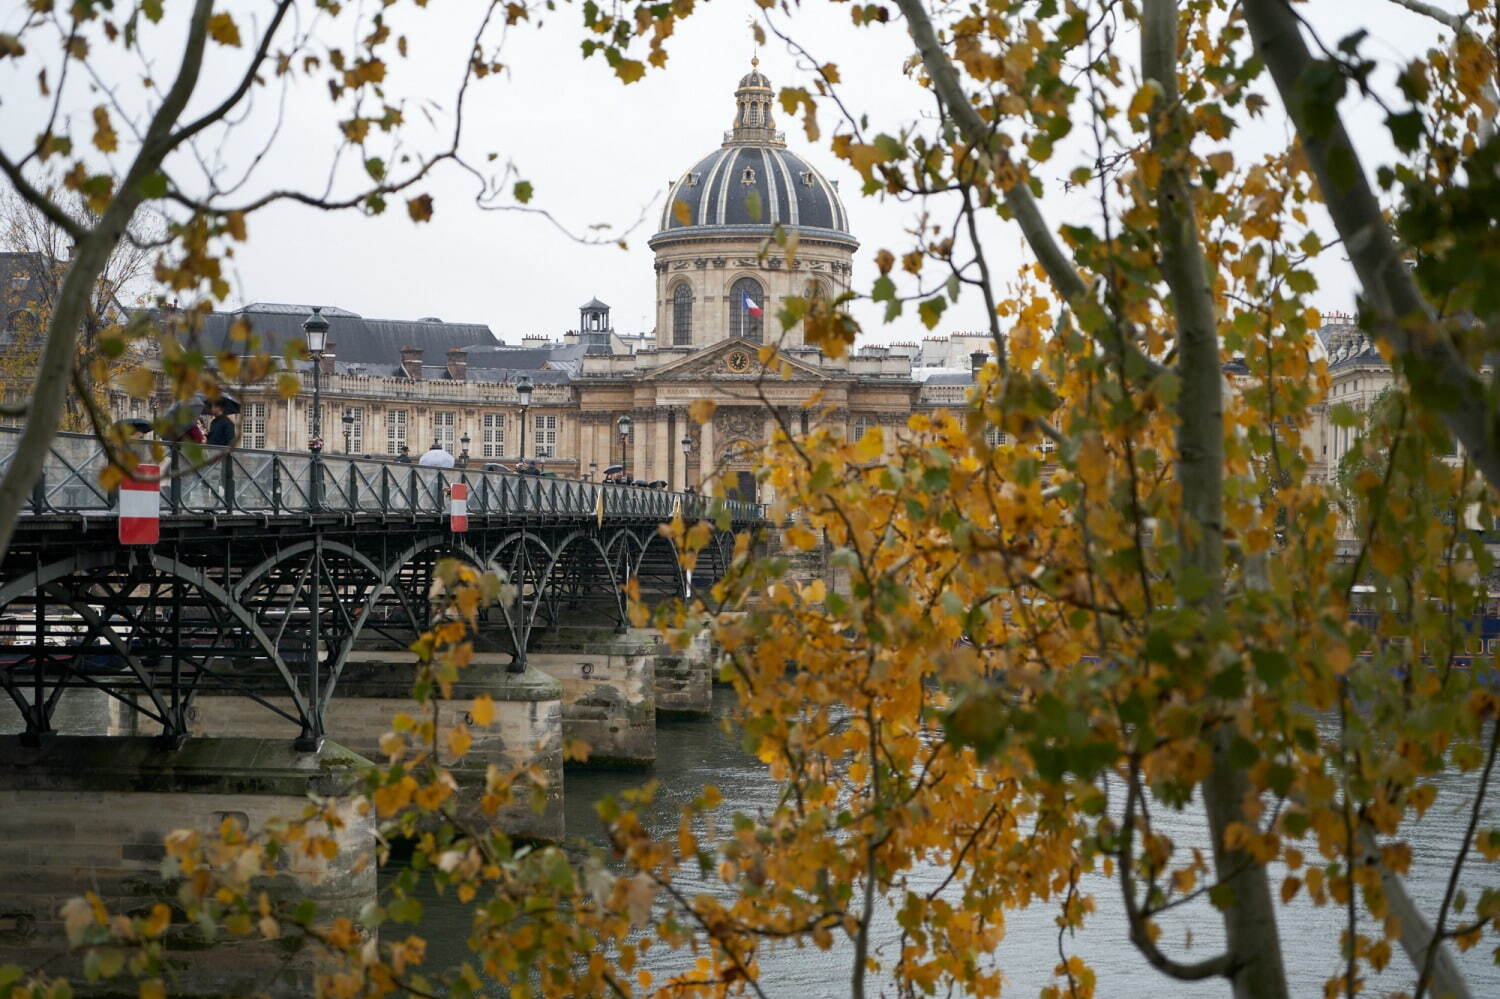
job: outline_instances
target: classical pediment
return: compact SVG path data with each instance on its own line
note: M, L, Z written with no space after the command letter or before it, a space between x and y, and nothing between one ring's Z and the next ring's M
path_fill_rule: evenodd
M644 376L647 381L675 381L708 379L725 380L753 380L763 373L759 355L762 344L740 339L731 339L704 348L694 354L658 368ZM779 360L786 362L792 369L792 380L827 380L828 373L799 360L782 355Z

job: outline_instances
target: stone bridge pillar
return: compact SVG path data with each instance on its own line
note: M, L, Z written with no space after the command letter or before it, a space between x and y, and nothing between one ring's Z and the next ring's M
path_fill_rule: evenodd
M658 718L701 718L711 715L714 660L710 646L710 635L706 630L695 634L684 650L677 651L658 639L655 684Z
M589 764L603 766L646 766L656 761L656 688L655 669L658 650L654 634L634 629L620 635L611 628L571 627L532 632L527 655L528 667L542 670L561 682L563 730L566 738L584 740L590 747Z
M555 841L563 837L562 688L558 681L533 667L521 673L508 672L509 654L477 653L453 687L453 699L437 701L440 732L467 714L474 698L483 693L494 701L497 721L489 727L470 726L474 744L461 760L440 759L458 779L466 803L477 807L489 764L506 773L536 765L543 775L544 805L540 812L532 806L532 780L523 777L513 786L512 802L484 821L496 824L511 837ZM329 736L375 760L383 759L378 742L398 713L431 715L432 705L420 709L410 695L417 659L411 651L357 650L350 653L324 718ZM194 734L252 733L263 737L290 740L296 733L292 723L246 698L199 696L189 714Z
M318 753L296 753L290 737L193 739L177 750L162 750L152 737L54 736L29 749L15 736L0 737L0 942L0 962L31 968L45 963L48 972L83 982L81 956L51 961L68 947L59 911L65 901L92 889L113 913L144 913L158 900L176 907L176 884L161 877L164 837L177 828L216 834L226 816L234 817L253 835L263 830L269 818L299 818L310 794L338 802L344 828L325 831L340 847L333 861L313 860L290 850L289 870L262 886L275 902L314 899L320 924L341 916L356 919L362 907L377 901L373 818L357 814L351 801L370 762L329 741ZM181 948L168 947L168 960L176 970L170 990L182 995L263 994L286 997L312 995L314 974L331 969L319 947L289 948L287 942L221 937L209 948L190 930Z

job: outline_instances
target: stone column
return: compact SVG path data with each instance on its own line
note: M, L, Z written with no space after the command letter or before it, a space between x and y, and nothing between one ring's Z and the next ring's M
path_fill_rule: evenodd
M647 477L647 481L664 480L669 477L669 456L670 432L667 409L658 408L654 417L654 443L651 474Z
M715 438L712 419L708 419L701 427L699 447L699 492L706 494L710 491L714 467L717 459L715 452Z
M343 828L314 830L333 839L339 848L333 860L311 859L299 850L290 851L281 875L251 890L265 890L274 902L315 901L319 926L342 916L356 921L362 908L376 901L374 814L359 815L353 803L369 761L331 742L318 753L295 753L290 739L233 738L190 740L178 751L160 749L152 737L55 736L36 748L23 747L16 737L0 738L0 909L10 921L10 932L0 934L0 962L31 968L45 962L47 973L82 980L82 953L69 953L59 909L66 900L92 890L114 914L149 910L157 900L176 907L176 882L161 878L165 835L183 827L214 835L228 816L255 836L274 818L300 818L310 795L332 800ZM285 940L221 937L207 947L195 930L167 937L167 959L173 967L172 992L180 995L263 994L284 997L313 995L317 973L334 970L320 948L287 949Z

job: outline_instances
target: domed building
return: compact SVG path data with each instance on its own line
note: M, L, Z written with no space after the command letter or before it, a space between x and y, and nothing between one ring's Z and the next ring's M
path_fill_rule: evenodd
M573 380L578 396L578 451L580 468L625 463L637 478L666 481L672 488L703 487L714 474L726 477L734 493L762 498L750 473L753 452L770 438L778 419L793 431L805 431L814 419L831 419L853 434L872 423L904 424L918 400L910 356L882 351L835 359L806 344L800 324L784 330L779 317L788 297L836 297L849 290L857 242L836 186L788 146L774 119L775 90L755 60L735 91L735 116L720 145L692 165L668 190L657 233L647 242L655 255L656 323L651 346L626 353L588 349ZM793 374L764 378L757 347L775 342ZM688 417L688 407L702 398L718 404L712 419L701 426ZM628 436L619 436L621 415L630 415ZM599 322L594 312L583 317L585 326ZM767 413L761 395L769 399L777 413ZM822 405L809 409L803 404L816 396Z
M752 71L742 78L735 93L738 112L720 147L698 161L668 190L658 232L647 244L656 252L657 346L706 346L731 337L760 342L788 296L835 297L848 289L857 240L850 234L848 216L833 184L787 146L783 134L776 130L773 113L775 96L770 80L752 64ZM792 256L772 240L778 230L797 240ZM781 343L799 347L803 342L797 327Z

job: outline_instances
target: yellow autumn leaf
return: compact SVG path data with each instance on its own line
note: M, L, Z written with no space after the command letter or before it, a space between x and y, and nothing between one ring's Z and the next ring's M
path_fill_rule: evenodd
M481 694L475 697L470 710L470 714L474 724L481 726L490 726L495 720L496 715L494 702L490 696Z
M93 118L95 125L95 132L93 138L94 145L103 152L108 153L116 152L118 145L118 137L113 127L107 110L102 104L93 110Z
M231 15L225 12L221 12L212 16L209 20L207 29L209 37L219 44L229 47L238 47L242 44L238 27Z
M407 201L408 214L414 222L425 222L431 219L433 211L433 199L429 194L424 194Z
M884 454L884 443L883 432L878 425L872 425L866 429L854 447L854 459L859 462L870 462L878 459Z
M692 223L692 216L691 209L688 203L680 199L675 199L673 205L673 214L675 219L683 226L690 226Z
M459 725L449 730L446 740L447 748L451 757L455 759L460 758L467 754L472 744L472 737L466 725Z
M715 400L705 398L694 401L688 408L688 415L695 422L699 424L705 424L711 419L718 405Z
M628 59L620 59L615 66L616 74L626 85L640 80L645 74L645 64L638 60Z

